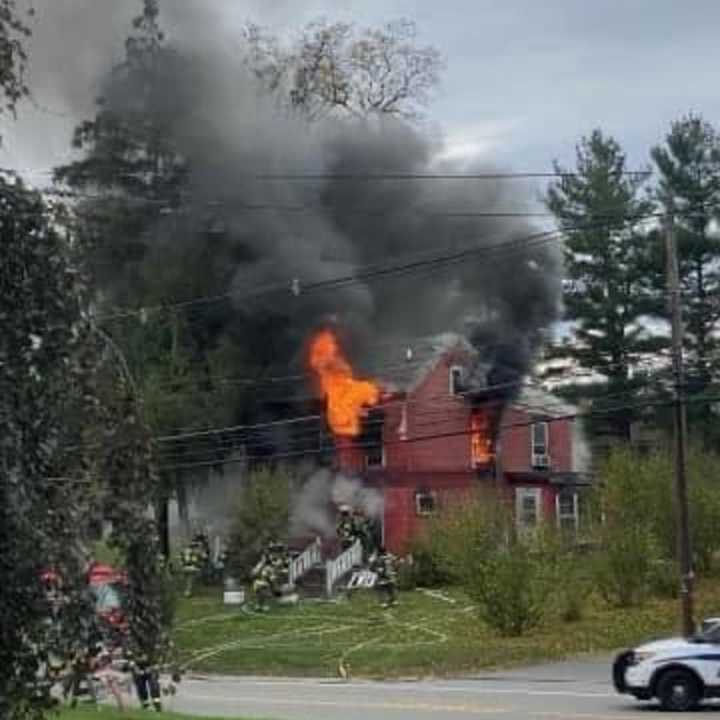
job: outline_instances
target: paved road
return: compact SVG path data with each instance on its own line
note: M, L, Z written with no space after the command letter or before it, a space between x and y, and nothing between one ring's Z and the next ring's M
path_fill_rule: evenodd
M487 674L469 679L410 682L381 682L218 677L185 679L171 707L177 711L221 717L244 716L285 720L439 720L462 720L481 717L514 720L533 718L544 720L639 720L656 717L660 720L687 716L661 713L655 708L615 694L608 678L610 658L597 658ZM707 710L712 716L717 707Z

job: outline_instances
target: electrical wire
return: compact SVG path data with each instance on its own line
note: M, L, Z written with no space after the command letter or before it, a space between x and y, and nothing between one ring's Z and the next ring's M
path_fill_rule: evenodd
M204 467L215 467L222 465L252 462L256 461L271 462L279 460L324 454L331 450L331 447L319 447L315 449L307 449L262 455L245 455L239 458L226 458L222 460L204 461L171 465L160 465L158 469L163 472ZM649 401L615 406L611 408L567 414L543 419L546 423L569 421L591 417L605 417L618 412L653 407L665 407L675 403L674 398L665 400ZM394 440L384 440L382 447L410 444L472 435L476 431L464 429ZM529 427L537 423L537 418L532 420L503 424L496 428L498 432L524 427ZM355 443L342 444L343 450L364 450L379 446L377 444ZM685 403L711 403L720 401L720 395L695 399L687 399Z
M157 469L162 472L196 469L246 463L255 461L268 462L325 454L335 450L334 444L329 446L253 456L245 454L237 458L218 458L210 460L170 465L159 465ZM605 417L618 412L636 410L654 407L666 407L675 403L676 399L661 399L644 401L595 410L574 412L552 417L543 417L541 421L550 424L554 422L571 421L593 417ZM469 429L431 434L403 439L384 441L382 446L402 445L471 435L476 431ZM528 420L502 424L496 428L497 432L532 426L540 421L536 418ZM343 442L342 450L365 450L379 447L379 444L356 442ZM709 404L720 402L720 395L685 399L686 404ZM82 478L76 481L86 485L90 480ZM62 478L63 482L76 480L71 478Z
M437 255L423 259L392 265L371 265L347 275L314 282L306 283L300 278L295 279L289 278L286 282L269 284L249 290L230 291L215 295L133 309L126 309L97 316L100 322L184 309L192 306L214 304L231 298L237 300L250 299L274 293L293 294L293 284L297 288L296 297L315 292L345 288L360 283L397 276L454 264L471 258L496 257L508 252L512 253L540 247L550 243L560 241L569 233L586 231L607 226L608 222L595 222L557 230L540 231L515 239L473 246L455 252ZM654 212L634 218L646 220L665 217L665 213Z

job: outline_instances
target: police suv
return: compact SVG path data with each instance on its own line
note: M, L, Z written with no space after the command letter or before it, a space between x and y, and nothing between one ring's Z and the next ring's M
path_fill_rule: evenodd
M649 643L619 654L613 665L613 681L617 692L633 695L639 700L658 699L663 709L675 711L688 711L696 708L703 699L720 697L720 617L705 620L699 633L689 638L673 638Z

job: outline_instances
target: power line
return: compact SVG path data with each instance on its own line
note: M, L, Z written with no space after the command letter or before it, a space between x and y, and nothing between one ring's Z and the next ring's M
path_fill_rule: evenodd
M172 435L156 437L155 442L159 443L213 436L251 430L264 430L289 425L296 425L303 422L314 422L324 419L324 414L314 413L307 415L253 424L238 425L212 429L194 431ZM488 395L502 391L510 392L521 387L531 387L525 379L511 382L498 383L467 391L451 394L432 395L418 400L408 399L401 400L397 397L388 397L385 401L368 408L369 411L396 407L403 402L409 407L423 406L439 400L453 398L459 400L477 396ZM614 397L629 394L630 390L620 393L607 395L607 397ZM322 401L322 398L315 396L315 400ZM557 402L562 403L558 398Z
M214 467L221 465L243 463L255 461L262 461L266 462L323 454L333 449L329 447L320 447L316 449L308 449L276 453L268 455L246 456L236 459L228 459L171 465L158 467L162 471L170 471L203 467ZM543 418L543 422L549 423L574 420L579 418L607 416L621 411L652 407L661 407L671 405L675 400L668 399L657 401L648 401L632 404L626 404L604 409L573 413L555 417ZM381 446L405 445L413 443L472 435L475 431L469 429L446 432L395 440L384 441ZM501 425L497 428L498 432L515 428L532 426L538 421L534 419L527 421L523 421ZM366 443L343 444L343 449L350 450L371 449L379 445ZM707 403L720 401L720 396L714 396L689 400L687 402Z
M574 177L581 174L576 172L541 171L539 172L498 172L476 173L285 173L268 173L255 175L254 179L266 181L344 181L353 180L372 181L457 180L504 180L557 178ZM647 177L653 174L650 169L640 171L625 171L616 173L612 175Z
M257 461L269 462L323 454L333 451L331 446L253 456L247 454L239 458L218 458L211 460L171 465L172 466L160 465L157 470L167 471L213 467ZM602 417L626 410L634 410L652 407L663 407L673 404L673 399L643 401L595 410L574 412L556 416L542 417L542 422L550 423L595 417ZM398 445L454 437L468 436L476 432L471 429L436 433L399 440L385 441L383 445ZM502 424L497 428L497 432L532 426L538 422L537 417L530 420ZM720 395L692 398L686 401L692 404L710 404L720 401ZM378 444L354 442L343 444L345 450L378 448ZM70 478L62 478L63 482L73 480ZM76 482L87 483L87 478Z
M293 293L293 282L297 289L296 296L314 292L347 287L355 284L414 272L424 269L432 269L440 265L449 265L474 257L481 258L487 255L525 250L561 240L566 233L579 232L608 225L607 221L560 229L536 232L520 238L466 248L460 251L395 265L375 266L365 266L371 269L329 279L305 284L300 278L294 279L288 278L287 282L270 284L250 290L234 291L172 303L163 304L136 309L128 309L102 315L98 317L99 321L116 320L150 313L163 312L195 306L212 304L230 299L247 299L277 292ZM649 213L643 216L636 216L636 219L648 219L664 217L664 213Z

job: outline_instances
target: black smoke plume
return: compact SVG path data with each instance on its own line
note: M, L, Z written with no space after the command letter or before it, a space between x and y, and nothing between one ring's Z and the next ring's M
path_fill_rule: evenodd
M233 345L267 374L280 375L302 371L302 347L312 328L331 320L345 329L354 361L363 366L382 367L384 347L453 330L467 336L503 383L526 373L538 344L558 313L560 256L554 244L521 244L535 230L525 218L491 216L525 207L527 195L514 182L464 179L381 179L371 176L450 174L460 169L442 158L443 145L397 119L311 123L287 116L273 99L260 92L243 68L239 49L229 52L213 10L219 3L188 4L167 2L172 23L161 88L156 86L152 103L167 129L167 138L189 167L181 206L169 212L159 208L144 236L140 262L109 268L107 295L137 306L137 287L148 297L167 297L169 287L177 301L229 293L226 300L187 306L192 325L209 346ZM144 91L111 73L98 86L107 106L121 114L129 111ZM482 250L457 262L438 261L413 270L412 263L472 249ZM462 173L492 171L491 166L462 164ZM266 179L272 175L315 175L313 179ZM503 242L517 244L512 252L492 249ZM282 394L306 393L308 388L296 384ZM396 273L382 275L389 265L397 266Z

